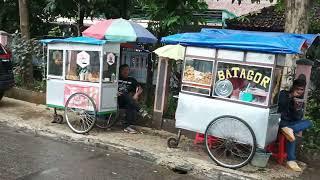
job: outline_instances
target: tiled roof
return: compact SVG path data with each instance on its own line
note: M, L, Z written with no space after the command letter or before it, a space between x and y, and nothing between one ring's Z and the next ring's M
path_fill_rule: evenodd
M231 0L204 0L206 1L208 5L208 9L217 9L226 10L230 12L236 14L234 15L240 16L251 13L252 12L260 10L260 9L274 5L276 1L275 1L272 3L269 1L264 0L259 3L251 3L251 0L242 0L242 2L240 5L236 2L234 3L233 4Z
M254 14L250 14L239 18L231 19L226 21L227 27L229 29L250 30L259 31L280 32L284 32L285 17L283 12L277 11L276 11L274 6L271 7L268 7L261 10L261 12Z
M263 8L260 12L247 15L241 17L228 20L226 20L227 28L230 29L248 30L257 31L279 32L283 32L284 31L285 21L285 16L284 11L281 11L277 10L275 6L271 6L269 7ZM316 21L320 21L320 6L315 4L312 8L313 15L312 20Z

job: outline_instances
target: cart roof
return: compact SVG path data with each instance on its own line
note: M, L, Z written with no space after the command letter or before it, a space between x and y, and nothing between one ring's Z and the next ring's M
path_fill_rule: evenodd
M254 51L270 53L291 54L297 54L302 53L302 48L304 45L308 48L319 35L309 34L295 34L276 32L268 32L246 31L235 30L221 29L209 29L205 28L200 31L202 32L192 33L184 33L172 35L162 38L160 42L167 44L180 44L186 46L193 46L214 48L227 49L231 49L247 51Z
M40 41L45 44L62 43L78 43L82 44L97 45L102 45L107 43L107 41L105 40L99 40L94 38L88 37L70 37L72 38L60 39L44 39Z

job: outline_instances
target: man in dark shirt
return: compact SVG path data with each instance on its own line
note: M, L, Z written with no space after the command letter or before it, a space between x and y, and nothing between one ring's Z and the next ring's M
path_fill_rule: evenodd
M302 131L308 128L312 125L311 121L303 119L304 111L304 103L303 98L306 84L305 80L299 79L294 80L292 88L288 91L284 90L280 92L278 105L279 107L279 112L281 115L280 127L283 133L288 141L286 146L287 154L287 163L288 167L295 171L301 171L301 169L296 162L296 158L295 154L296 148L296 143L295 138L302 135Z
M136 120L137 114L138 112L142 113L142 117L147 115L146 111L142 110L139 106L137 102L138 102L138 99L142 93L142 88L138 83L136 79L132 77L129 77L129 66L126 64L120 66L120 75L118 83L118 100L119 108L122 109L126 109L126 116L124 124L124 131L127 132L132 133L136 133L136 132L131 126L134 122Z

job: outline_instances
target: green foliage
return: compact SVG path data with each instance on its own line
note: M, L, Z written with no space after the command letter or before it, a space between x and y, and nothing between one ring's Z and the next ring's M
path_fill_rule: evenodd
M46 12L50 12L54 16L60 16L70 18L74 18L78 17L79 13L79 7L84 17L91 17L116 18L121 17L126 18L126 14L133 8L132 3L132 1L126 0L71 0L67 1L63 0L46 0L47 3L45 9Z
M320 49L319 40L316 40L317 43L310 48L307 54L307 58L311 59L314 61L314 65L312 69L311 80L312 84L311 87L311 91L309 92L309 96L307 108L306 118L312 120L313 122L313 127L306 132L304 136L305 136L305 141L304 142L307 148L314 149L320 149L320 78L319 80L320 74Z
M174 119L176 110L178 103L178 99L173 97L175 95L171 93L170 92L168 99L168 107L164 114L165 119L166 118L170 118Z
M47 0L38 0L34 1L29 1L29 10L30 32L32 37L47 35L46 34L52 26L48 23L52 21L54 17L49 13L42 10L45 8L46 3L44 2ZM18 1L16 0L0 0L0 29L12 33L19 29L19 10Z
M60 26L57 26L53 28L48 32L48 36L56 37L61 36L63 36L62 30L58 27Z
M204 23L204 19L194 16L194 13L199 13L207 9L207 4L203 0L197 1L199 0L139 0L138 4L143 10L146 14L149 20L152 20L149 24L149 29L159 38L171 34L177 33L182 31L185 26L191 26L189 25L197 26L201 23Z
M25 64L28 57L34 56L38 57L42 57L42 45L35 39L25 40L27 39L22 38L20 33L16 32L12 37L13 37L12 41L10 45L10 49L12 50L14 63L18 66L23 67Z
M313 34L320 33L320 19L318 18L320 15L319 8L320 10L320 0L318 0L315 2L314 3L310 9L310 14L309 12L310 20L309 33L315 33Z
M32 60L31 62L32 57L36 57L36 59L41 59L42 57L42 47L40 43L34 39L27 40L23 38L21 38L21 34L19 33L15 33L14 35L13 33L13 38L11 43L9 46L12 51L13 56L14 68L14 73L17 85L24 87L31 87L30 83L33 83L31 82L25 82L24 77L29 71L30 70L26 68L32 66Z

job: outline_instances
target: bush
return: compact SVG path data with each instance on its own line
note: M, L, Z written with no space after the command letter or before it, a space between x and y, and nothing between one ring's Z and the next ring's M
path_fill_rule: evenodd
M320 77L320 60L319 62L320 56L320 45L318 45L311 48L307 55L307 58L312 59L313 59L314 63L314 65L312 69L311 80L311 88L309 93L309 97L307 106L306 119L310 119L313 123L313 127L305 132L304 137L304 144L307 148L312 149L316 149L320 150Z
M22 38L20 33L14 33L12 41L9 46L12 51L14 68L13 69L15 78L16 86L24 88L31 90L40 91L44 92L46 88L45 85L45 81L43 77L45 77L43 73L44 72L45 64L40 60L45 58L42 54L42 45L38 41L34 39L26 40ZM24 76L28 73L32 74L33 79L32 82L26 81ZM36 70L36 73L33 71ZM36 77L33 76L36 75Z

